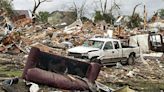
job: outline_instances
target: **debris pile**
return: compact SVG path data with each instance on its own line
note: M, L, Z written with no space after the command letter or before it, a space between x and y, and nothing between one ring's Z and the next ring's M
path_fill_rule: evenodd
M159 85L155 88L158 89L160 91L159 89L163 90L164 88L164 87L162 87L164 80L163 82L164 75L163 70L164 72L164 62L159 59L154 60L150 59L145 59L144 63L143 61L142 63L141 60L139 60L133 65L123 66L119 68L118 68L114 66L110 68L103 68L99 75L98 81L99 81L106 84L111 85L109 84L114 84L116 88L121 86L124 85L128 85L133 89L137 91L144 91L149 92L150 90L152 91L151 84L152 86L154 82L154 85L158 84ZM150 84L150 87L146 89L143 88L146 86L145 83L149 86Z
M106 37L110 38L111 37L121 39L126 45L128 41L133 45L139 45L141 50L146 52L150 51L148 44L149 41L143 42L147 44L145 46L142 41L142 36L148 38L148 33L142 30L138 30L138 28L133 28L135 29L129 31L127 28L110 26L106 25L106 29L100 24L96 24L89 21L82 23L81 20L77 20L72 24L64 28L56 28L48 24L32 24L32 20L27 18L22 18L12 23L5 15L6 14L1 13L0 16L0 70L2 70L2 73L0 73L0 81L10 77L21 76L23 69L26 65L27 58L30 51L32 47L38 48L42 51L50 54L62 56L67 56L67 49L76 46L82 45L84 41L85 41L93 37ZM96 77L92 82L98 85L100 89L108 92L112 91L107 86L102 84L108 84L117 85L112 88L118 88L124 85L128 85L130 86L125 88L132 91L129 87L135 90L140 91L144 90L142 85L147 82L151 81L150 83L159 84L159 88L163 90L164 81L164 55L160 58L155 58L155 57L144 59L146 58L140 59L133 65L123 65L119 62L115 65L117 66L102 68L96 81ZM93 85L88 87L88 85L91 85L89 79L85 80L85 79L82 80L83 77L75 76L66 76L65 74L58 74L69 82L69 86L64 86L67 87L74 88L76 86L82 89L85 88L92 89ZM42 76L43 80L42 82L39 80L40 76L36 76L36 72L42 73L51 75L48 77L55 76L49 72L39 68L40 69L33 68L28 70L31 71L26 77L31 78L28 80L38 83L42 83L47 85L51 84L51 86L55 84L61 83L63 84L63 81L59 82L49 80L47 84L45 76ZM29 86L30 92L37 87L36 92L42 89L37 84L33 83L27 83L22 85L24 87ZM5 81L3 82L11 87L12 83L15 79L17 83L17 78L12 80ZM76 80L80 83L84 84L82 88L78 86L72 81L78 82ZM69 64L74 60L70 60L68 64L70 68L73 68L74 64ZM90 68L96 68L92 66L83 69L88 69L87 73L92 70ZM56 88L47 87L51 90L47 90L49 91L56 90ZM11 75L6 74L6 71L10 71ZM85 74L85 77L90 78L89 74ZM158 32L163 36L163 30ZM45 57L45 61L50 60L49 58ZM55 87L62 88L61 86L55 85ZM78 64L78 68L83 66ZM91 74L96 72L97 70L91 72ZM74 75L80 75L80 72L78 72L78 73ZM29 91L26 87L24 90ZM138 34L143 34L139 37ZM162 45L160 49L164 50L163 49ZM59 62L60 61L64 62L60 58ZM24 80L19 80L24 83ZM156 44L154 48L158 47ZM13 85L17 86L14 82ZM132 36L136 34L138 36ZM91 65L89 62L87 65ZM132 38L133 42L130 41ZM32 78L35 76L34 80ZM27 80L29 78L24 78ZM143 84L138 84L142 82ZM97 75L94 76L97 77ZM40 57L42 56L37 56ZM47 64L50 65L52 64ZM71 71L66 71L69 72ZM50 79L52 78L47 78ZM4 88L7 89L9 88ZM63 91L66 92L68 91ZM116 91L119 92L121 91Z

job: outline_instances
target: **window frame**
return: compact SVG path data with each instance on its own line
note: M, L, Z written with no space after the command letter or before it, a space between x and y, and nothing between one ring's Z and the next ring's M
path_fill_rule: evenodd
M114 41L113 42L114 48L116 49L120 49L121 48L118 41ZM115 42L116 42L117 45L118 43L118 48L115 47Z
M103 49L104 50L109 50L114 49L113 46L113 42L111 41L109 41L105 43ZM111 43L111 47L113 48L108 49L110 48L106 49L105 48L105 47L107 43Z

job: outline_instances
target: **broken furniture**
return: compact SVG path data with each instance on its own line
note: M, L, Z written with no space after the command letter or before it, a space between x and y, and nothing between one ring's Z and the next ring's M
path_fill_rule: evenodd
M30 51L27 62L26 63L23 74L22 76L25 80L34 82L47 85L52 86L56 88L67 90L89 90L90 86L87 84L94 84L95 80L96 80L101 68L101 65L94 63L84 62L69 58L51 54L44 52L40 51L40 49L33 47Z

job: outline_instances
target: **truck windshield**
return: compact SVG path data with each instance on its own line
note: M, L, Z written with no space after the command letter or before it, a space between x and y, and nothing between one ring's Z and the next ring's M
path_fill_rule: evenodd
M89 40L87 41L85 41L83 45L85 47L90 47L97 48L101 49L103 45L104 42L103 41L99 41Z

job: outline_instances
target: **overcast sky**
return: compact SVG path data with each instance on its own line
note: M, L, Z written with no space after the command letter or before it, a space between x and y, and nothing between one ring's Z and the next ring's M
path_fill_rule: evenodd
M142 17L143 13L143 7L144 3L146 5L146 9L148 13L149 18L153 13L159 9L164 9L164 0L115 0L117 4L120 5L120 10L118 11L122 14L120 15L127 15L132 14L133 9L136 4L142 3L143 4L139 6L136 11L137 12L141 14ZM39 11L47 11L51 12L57 10L68 10L69 8L69 7L73 6L73 1L80 7L84 1L86 1L86 11L88 11L87 13L91 15L92 14L93 14L95 9L100 9L99 4L99 0L52 0L52 2L48 2L41 4L41 5L38 10ZM34 4L33 0L15 0L13 1L14 7L17 10L32 10L32 9L34 5ZM108 0L108 8L112 7L111 6L111 4L114 0ZM101 0L103 1L105 0Z

